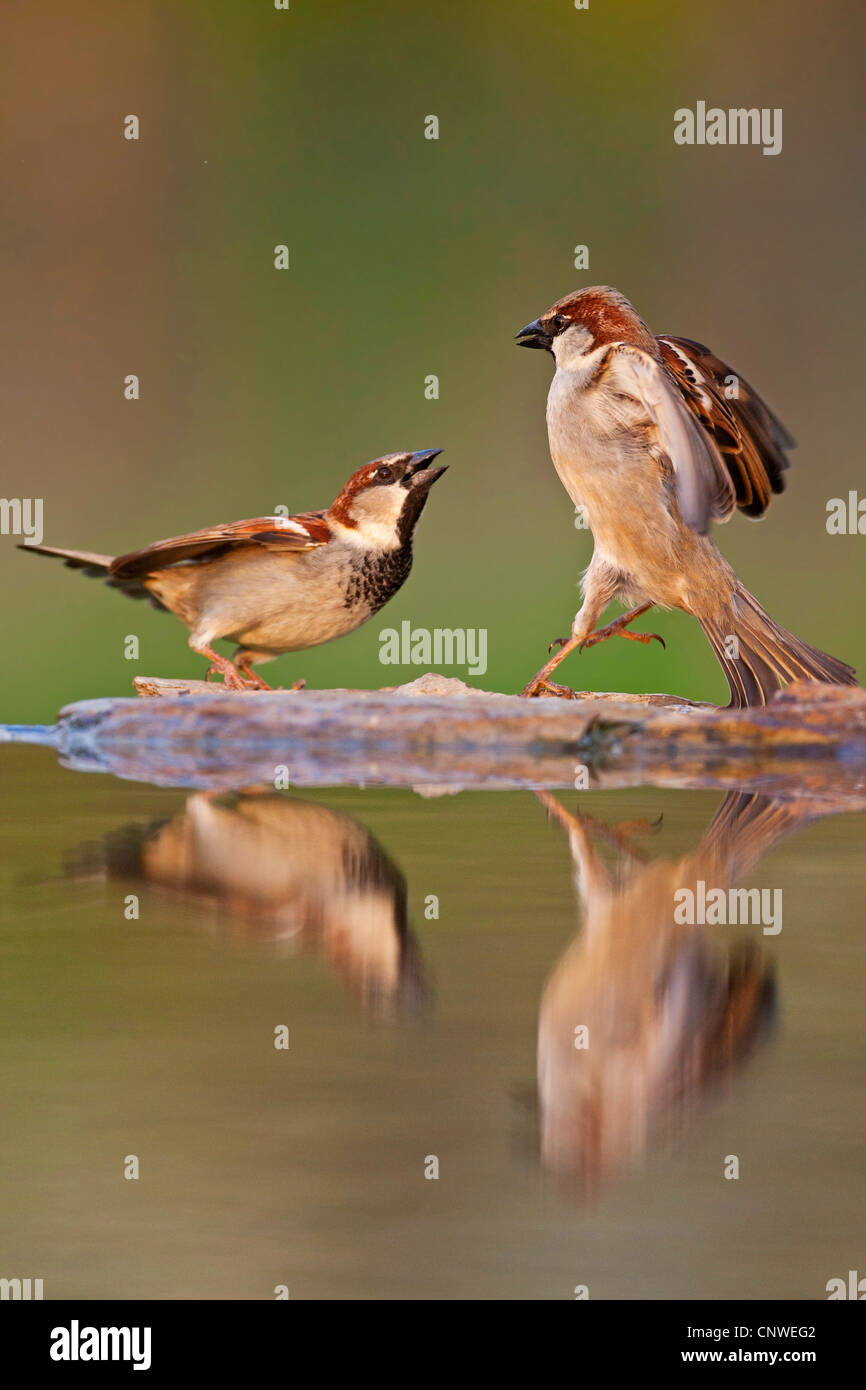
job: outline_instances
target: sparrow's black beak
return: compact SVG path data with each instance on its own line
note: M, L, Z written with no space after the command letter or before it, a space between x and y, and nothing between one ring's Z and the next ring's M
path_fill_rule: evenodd
M516 345L530 348L551 350L553 338L545 329L539 319L524 326L515 336Z
M445 465L432 469L426 466L442 452L438 447L413 453L404 467L403 485L408 488L428 488L447 470Z

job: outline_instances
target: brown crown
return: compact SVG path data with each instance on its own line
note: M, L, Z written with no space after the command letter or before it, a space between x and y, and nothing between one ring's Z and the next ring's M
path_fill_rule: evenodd
M587 328L592 334L595 345L600 346L607 343L627 341L657 352L655 340L649 329L626 298L616 290L605 287L591 287L566 296L553 305L544 318L562 314Z

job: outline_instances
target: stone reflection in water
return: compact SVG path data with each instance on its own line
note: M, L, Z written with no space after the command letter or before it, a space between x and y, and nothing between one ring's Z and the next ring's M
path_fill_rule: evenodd
M541 792L538 797L568 834L583 921L580 932L559 961L545 987L539 1012L538 1073L541 1160L546 1173L586 1196L624 1173L639 1160L651 1138L674 1140L683 1130L690 1111L712 1084L732 1074L766 1032L774 1011L774 984L760 925L746 927L750 935L732 945L712 926L677 925L675 893L703 884L724 890L754 869L761 857L786 835L816 818L815 807L743 793L727 794L695 849L677 860L650 860L635 844L640 825L609 827L582 815L569 813L551 794ZM617 869L609 869L599 850L605 840L621 853Z
M407 887L403 874L362 824L322 805L268 792L247 791L236 793L203 792L190 795L182 812L169 821L127 826L106 836L100 843L83 847L70 870L76 876L99 874L124 882L132 893L143 884L176 894L205 908L202 925L211 925L214 916L246 941L261 941L320 951L365 1004L376 1008L415 1007L425 994L417 946L408 926Z

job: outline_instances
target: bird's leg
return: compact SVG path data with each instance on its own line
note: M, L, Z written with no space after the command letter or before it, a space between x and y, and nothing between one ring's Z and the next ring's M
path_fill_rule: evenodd
M270 692L274 690L259 674L254 672L247 665L242 665L237 668L241 671L247 682L252 688Z
M265 691L272 691L274 688L269 685L259 674L251 670L246 664L238 663L238 668L247 681L247 684L253 688Z
M588 901L598 901L602 895L609 895L612 890L612 877L594 842L590 827L594 821L580 813L569 812L550 792L536 790L535 795L547 810L549 819L556 819L568 835L574 873L575 888L579 899L585 906Z
M549 790L535 790L533 794L547 812L549 820L557 819L562 826L568 832L581 820L580 816L568 811Z
M234 662L238 670L252 688L268 691L274 690L259 674L251 669L251 664L254 654L244 649L240 649L234 653Z
M199 654L209 659L212 663L204 678L208 681L213 674L221 675L227 688L234 690L243 690L247 688L246 683L231 661L215 652L212 648L205 644L194 644L190 641L190 646Z
M616 635L648 645L651 640L658 640L664 648L666 644L658 633L637 633L625 630L630 623L654 606L652 602L647 602L630 610L605 626L592 632L577 644L579 652L589 648Z
M566 657L581 644L582 638L572 636L570 639L560 638L551 643L549 649L557 645L561 649L541 668L520 694L525 697L542 697L551 696L565 698L577 698L574 691L550 680L551 675Z
M556 818L571 835L579 828L583 829L588 835L603 839L623 853L641 862L645 862L648 856L643 849L635 846L632 842L637 837L654 835L662 828L663 816L652 822L646 818L622 821L611 825L583 812L571 813L548 791L537 791L533 794L547 810L549 818Z
M584 601L573 621L571 637L555 639L549 646L549 652L556 645L561 649L548 661L521 692L524 697L555 696L566 698L577 698L573 691L550 680L551 675L573 650L579 648L584 640L592 631L608 604L616 593L620 582L620 576L614 569L594 555L583 581Z
M247 687L267 691L282 690L282 687L272 687L256 672L252 668L252 664L257 660L266 660L271 659L272 653L257 651L239 646L233 655L234 664L247 680ZM288 687L288 691L297 691L305 688L305 680L301 677Z
M551 681L550 676L560 663L576 649L579 653L615 635L646 644L656 639L665 648L665 642L659 634L634 633L627 630L628 625L654 605L648 602L633 609L601 628L587 632L578 624L583 614L583 609L575 621L575 630L570 638L555 639L551 646L559 646L560 650L552 657L523 691L523 696L553 695L568 698L576 698L574 692Z
M640 862L646 862L649 856L641 847L636 846L633 842L637 837L654 835L661 829L662 819L661 815L654 823L645 818L634 820L626 820L610 825L594 817L582 814L581 819L595 834L625 855Z

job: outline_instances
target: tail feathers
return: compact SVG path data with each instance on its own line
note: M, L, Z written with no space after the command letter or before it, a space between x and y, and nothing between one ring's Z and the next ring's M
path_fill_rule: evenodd
M728 792L718 807L694 854L705 863L708 856L714 856L720 865L717 882L723 878L737 880L750 873L758 862L783 839L812 822L819 814L809 801L775 799L759 793Z
M806 680L839 685L858 685L856 673L852 667L801 640L774 622L748 590L739 584L732 597L732 609L727 620L714 618L702 620L702 626L724 671L731 693L730 708L742 708L766 704L783 684L798 680Z
M108 569L114 557L93 553L57 548L41 545L22 544L17 548L35 553L61 558L69 568L81 569L90 577L98 577L105 578Z
M23 550L62 559L67 567L81 571L84 575L102 579L111 587L134 599L148 599L155 608L165 611L165 606L146 588L141 579L120 579L108 573L114 557L90 552L30 544L18 546Z

